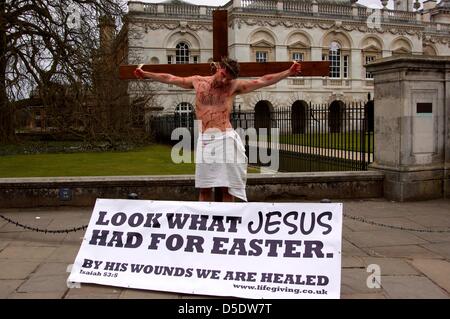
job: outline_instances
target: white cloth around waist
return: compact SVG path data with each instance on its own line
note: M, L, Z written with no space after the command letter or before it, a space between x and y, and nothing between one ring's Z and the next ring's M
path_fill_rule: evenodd
M210 131L200 134L197 143L195 162L196 162L195 185L198 188L227 187L230 194L243 200L247 201L245 189L247 170L247 158L245 154L245 148L240 137L235 130L230 129L225 131Z

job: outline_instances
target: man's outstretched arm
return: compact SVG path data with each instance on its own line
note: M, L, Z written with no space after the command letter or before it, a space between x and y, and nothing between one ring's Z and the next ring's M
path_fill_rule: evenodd
M288 70L278 73L265 75L255 80L239 80L236 87L235 94L241 94L248 93L263 87L269 86L276 83L285 78L291 76L297 76L301 74L301 65L295 61Z
M165 73L156 73L143 71L140 67L135 69L134 74L137 78L148 78L162 83L175 85L186 89L192 89L194 88L193 83L193 78L191 77L181 77L175 76L171 74Z

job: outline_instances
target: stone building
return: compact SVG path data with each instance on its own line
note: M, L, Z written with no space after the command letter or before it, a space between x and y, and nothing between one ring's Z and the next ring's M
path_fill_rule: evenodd
M228 10L229 18L229 55L243 62L253 61L327 60L331 61L329 77L300 77L286 79L273 86L245 95L237 97L235 103L245 110L255 109L257 105L269 108L310 103L334 103L340 105L347 102L367 100L368 93L374 92L372 74L366 71L364 65L382 57L397 55L450 55L450 0L427 0L421 9L417 0L394 0L394 10L387 9L388 0L380 0L384 8L380 10L368 8L353 0L232 0L220 8ZM117 46L123 49L121 64L207 63L212 61L213 52L212 11L218 7L195 5L178 0L171 0L161 3L149 3L130 1L128 5L129 10ZM192 111L194 100L193 92L166 85L154 83L158 93L158 103L165 108L162 112L183 114ZM129 81L128 93L132 101L134 82Z

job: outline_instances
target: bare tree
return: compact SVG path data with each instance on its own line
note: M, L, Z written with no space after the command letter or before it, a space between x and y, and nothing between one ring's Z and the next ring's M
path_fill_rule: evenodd
M90 138L97 136L109 139L114 138L114 132L122 131L127 126L124 114L130 111L119 108L126 103L123 94L118 95L113 93L123 92L125 83L120 83L116 72L120 61L111 61L111 52L101 46L98 23L100 17L108 17L113 23L120 22L125 12L125 2L113 0L74 0L70 1L36 0L0 0L0 143L15 140L14 110L18 107L25 105L32 88L38 88L38 94L44 106L48 107L49 116L52 120L54 126L63 129L83 128L77 132ZM113 117L121 118L121 124L114 123Z

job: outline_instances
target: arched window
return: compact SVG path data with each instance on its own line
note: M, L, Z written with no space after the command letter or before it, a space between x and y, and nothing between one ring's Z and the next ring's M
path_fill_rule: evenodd
M350 53L348 48L342 49L342 46L336 41L332 41L328 47L324 50L322 56L322 60L326 61L330 61L330 70L329 77L332 78L338 79L340 78L345 79L349 77L350 57Z
M181 42L177 44L176 49L176 64L188 64L190 60L190 53L188 44L184 42Z
M340 78L341 76L341 48L338 42L332 42L330 48L328 58L330 62L330 77L335 78Z

